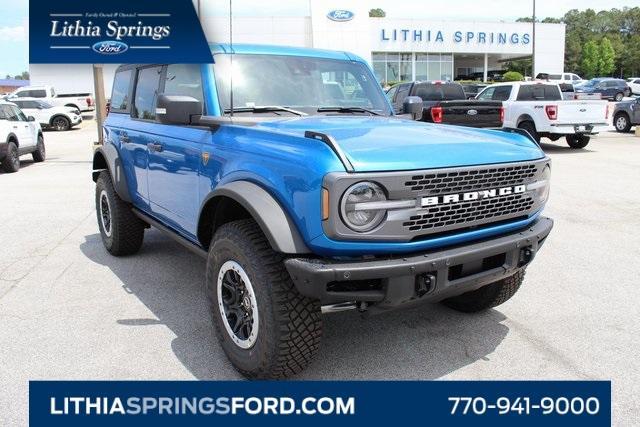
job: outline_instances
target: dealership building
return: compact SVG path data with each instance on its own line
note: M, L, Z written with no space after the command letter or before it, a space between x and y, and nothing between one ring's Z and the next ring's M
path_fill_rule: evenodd
M380 82L416 80L451 80L474 73L486 77L492 70L500 70L507 60L530 57L533 51L533 27L531 23L445 21L437 19L437 11L431 19L397 18L393 10L386 10L387 14L395 17L375 18L369 17L368 12L374 3L357 0L309 0L308 12L295 16L287 15L279 16L236 14L233 20L233 43L253 43L295 46L350 51L370 62ZM93 92L92 74L90 65L48 65L34 64L30 66L32 84L51 84L60 92ZM535 24L535 60L533 72L563 73L565 34L565 24ZM201 0L199 14L207 39L211 42L230 42L230 27L227 2L209 2ZM105 66L105 88L109 97L115 66Z

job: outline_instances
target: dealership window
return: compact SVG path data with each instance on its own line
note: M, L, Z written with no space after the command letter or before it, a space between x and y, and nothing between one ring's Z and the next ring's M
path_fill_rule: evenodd
M385 83L402 81L423 80L453 80L453 55L446 53L394 53L374 52L372 55L372 62L376 78L381 82ZM412 71L415 64L415 73Z

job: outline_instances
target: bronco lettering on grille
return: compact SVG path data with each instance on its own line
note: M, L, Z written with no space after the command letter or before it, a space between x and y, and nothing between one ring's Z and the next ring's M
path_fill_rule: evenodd
M524 193L526 190L526 185L518 185L516 186L504 187L495 189L475 191L456 194L451 194L440 196L423 197L421 200L421 206L423 207L434 206L444 204L457 203L461 201L471 201L487 199L514 194Z

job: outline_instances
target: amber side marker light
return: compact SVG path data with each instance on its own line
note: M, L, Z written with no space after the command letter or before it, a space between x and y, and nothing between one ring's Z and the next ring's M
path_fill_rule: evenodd
M322 220L327 220L329 217L329 193L327 189L326 188L322 188L322 207L321 205Z

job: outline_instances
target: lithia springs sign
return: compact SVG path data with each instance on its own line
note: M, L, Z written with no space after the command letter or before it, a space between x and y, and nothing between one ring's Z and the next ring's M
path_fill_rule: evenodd
M441 30L421 29L386 29L384 28L380 30L380 40L384 42L441 43L452 41L457 44L463 43L467 44L492 45L508 44L513 45L528 45L531 41L531 37L529 33L508 32L498 32L466 31L458 30L448 33Z

